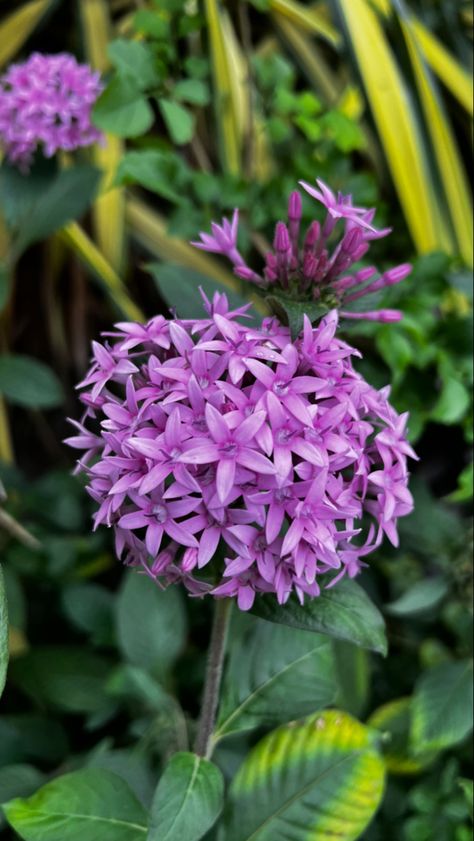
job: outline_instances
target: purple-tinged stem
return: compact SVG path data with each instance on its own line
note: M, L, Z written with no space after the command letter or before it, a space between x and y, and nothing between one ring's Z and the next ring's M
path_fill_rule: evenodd
M215 599L215 608L209 648L199 726L194 748L196 754L209 759L212 750L212 738L218 706L228 631L233 601L229 598Z

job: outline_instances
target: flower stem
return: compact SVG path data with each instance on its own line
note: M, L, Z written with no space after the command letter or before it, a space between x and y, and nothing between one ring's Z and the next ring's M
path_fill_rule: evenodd
M212 751L212 737L218 705L228 629L232 605L232 599L228 598L216 599L215 609L207 662L205 681L200 720L194 750L197 755L209 758Z

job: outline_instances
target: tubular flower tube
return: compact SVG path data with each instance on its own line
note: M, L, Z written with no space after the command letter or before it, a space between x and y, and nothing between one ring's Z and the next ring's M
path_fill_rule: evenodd
M282 605L294 592L299 600L319 596L321 586L334 586L343 576L355 577L365 565L365 558L380 545L384 535L397 546L397 519L413 510L408 484L407 457L417 458L404 435L408 415L398 415L388 402L389 388L374 390L353 367L351 358L360 354L336 336L338 311L330 311L315 328L305 316L304 330L295 342L276 318L267 318L257 327L244 322L247 306L230 312L226 297L216 293L211 303L203 294L206 316L195 321L154 318L145 325L122 323L100 344L95 342L91 368L79 387L85 410L76 434L66 442L85 453L77 465L88 477L88 493L96 501L95 527L104 524L114 529L117 553L126 564L138 567L163 586L181 581L193 596L235 597L241 610L250 609L257 594L273 593Z
M387 236L391 232L391 228L377 229L372 224L376 209L353 207L351 195L334 194L324 182L317 178L317 188L305 182L300 182L305 191L323 205L326 211L326 217L322 224L314 219L303 236L300 248L300 229L302 213L302 196L297 190L291 193L288 204L288 223L276 222L273 249L266 254L264 267L260 273L247 265L237 249L238 225L238 211L235 209L231 222L224 218L220 226L212 222L212 235L202 232L199 241L191 243L201 249L220 254L232 262L237 276L273 294L280 288L286 296L299 301L316 301L328 310L337 308L342 317L383 321L399 321L403 314L397 310L371 310L365 315L364 311L352 310L350 305L358 299L374 293L404 280L411 271L411 264L405 263L381 273L374 267L357 269L355 265L366 255L372 240ZM345 225L338 242L336 237L338 224Z
M27 171L37 148L41 148L46 157L51 157L60 149L69 151L101 141L103 135L91 124L91 109L103 88L99 74L92 71L89 66L77 62L74 56L64 53L53 55L33 53L25 63L12 65L0 79L0 143L10 161Z

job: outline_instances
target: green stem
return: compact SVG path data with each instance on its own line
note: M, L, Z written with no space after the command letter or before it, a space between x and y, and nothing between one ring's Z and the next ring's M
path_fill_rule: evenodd
M207 662L204 689L199 726L194 749L196 754L209 759L212 750L212 739L219 699L219 695L226 647L226 643L232 606L232 599L225 598L216 600L215 609Z

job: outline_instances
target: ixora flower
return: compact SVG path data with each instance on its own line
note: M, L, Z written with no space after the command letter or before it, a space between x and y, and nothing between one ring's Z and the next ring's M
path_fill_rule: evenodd
M350 358L359 353L337 337L338 311L330 311L315 328L305 316L304 330L295 342L276 318L265 318L260 326L247 326L247 306L230 312L226 296L217 294L211 303L203 294L206 316L199 320L168 320L159 316L144 324L119 323L103 344L95 343L91 370L79 386L85 411L76 436L66 440L73 447L86 451L77 466L88 475L88 492L96 502L95 527L102 523L114 529L118 556L163 584L181 581L194 596L236 597L241 610L249 609L258 593L274 593L282 605L294 591L300 600L320 594L321 578L332 587L344 576L354 577L365 564L363 559L379 545L384 534L397 546L397 519L412 511L412 498L408 489L407 457L416 457L405 437L406 414L399 416L388 402L389 389L374 390L354 368Z
M320 304L322 310L338 309L342 317L386 322L399 321L402 316L401 311L388 309L360 311L355 302L405 279L411 271L411 264L404 263L381 273L374 266L354 267L367 254L371 240L384 237L390 233L390 228L376 229L372 224L376 209L353 207L351 195L335 194L318 178L316 188L305 182L299 182L307 193L320 202L327 211L323 224L313 220L300 242L300 229L302 214L302 199L298 190L291 193L288 205L288 223L277 222L272 249L267 252L262 272L258 273L248 266L237 248L238 222L238 210L235 210L231 222L224 218L221 225L212 222L212 235L201 233L200 240L192 243L196 248L224 255L233 265L235 275L253 284L270 295L280 292L283 298ZM337 225L344 222L344 232L337 240Z
M60 149L68 151L100 141L103 135L91 124L91 109L102 90L100 75L92 71L89 66L78 63L74 56L64 53L53 55L33 53L26 62L12 65L0 79L0 143L10 161L27 170L37 148L41 148L46 157L51 157Z

